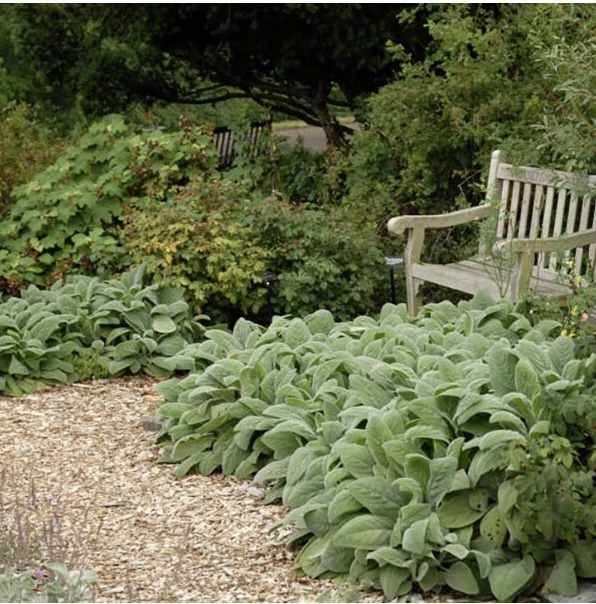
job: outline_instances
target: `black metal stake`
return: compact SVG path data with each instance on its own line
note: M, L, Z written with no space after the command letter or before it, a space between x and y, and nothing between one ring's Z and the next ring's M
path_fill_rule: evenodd
M391 295L391 299L393 304L396 304L396 298L395 279L394 270L395 269L391 268L389 269L390 273L390 277Z
M400 271L405 269L405 258L402 256L387 256L386 259L386 265L389 269L390 278L391 296L392 303L395 304L397 303L396 298L395 275L395 270L400 270Z

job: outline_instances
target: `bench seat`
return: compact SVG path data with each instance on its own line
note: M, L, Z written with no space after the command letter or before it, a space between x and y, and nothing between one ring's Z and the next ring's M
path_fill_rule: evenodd
M442 265L422 263L417 264L412 267L412 277L418 280L432 283L473 295L480 290L486 291L495 299L506 298L510 285L512 270L494 263L489 263L485 261L466 260L461 262ZM529 283L529 288L541 294L550 295L562 300L567 298L571 292L570 287L560 282L560 275L547 269L541 269L534 267Z

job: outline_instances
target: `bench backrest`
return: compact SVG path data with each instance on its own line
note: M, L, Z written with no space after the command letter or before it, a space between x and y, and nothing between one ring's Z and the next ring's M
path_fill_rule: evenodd
M231 167L234 163L239 152L237 148L237 138L235 132L226 126L220 126L213 129L214 144L219 154L219 159L218 168L223 169ZM247 156L253 158L258 156L261 150L260 141L271 134L272 122L270 120L261 122L254 121L250 123L250 127L247 133L247 143L248 145Z
M494 151L492 157L488 181L487 200L499 207L496 234L497 239L535 239L554 238L596 227L596 176L588 175L584 177L569 173L515 165L506 163L502 151ZM588 275L593 276L596 263L596 243L582 248L578 248L564 258L559 255L546 253L537 256L536 263L540 268L568 274L572 272L576 277Z
M235 138L232 130L225 126L217 127L213 130L214 141L214 145L219 154L218 168L223 169L229 167L233 164L236 156L235 147Z

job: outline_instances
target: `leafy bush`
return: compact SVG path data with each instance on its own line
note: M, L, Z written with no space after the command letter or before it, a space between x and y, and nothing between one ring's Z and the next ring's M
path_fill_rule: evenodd
M596 24L596 9L592 4L573 10L566 10L559 6L556 11L559 30L549 46L542 37L536 41L542 52L540 58L540 66L544 71L553 94L546 105L542 119L535 125L539 138L539 148L566 170L573 172L580 171L587 172L593 170L596 157L596 106L593 92L596 87L596 49L594 43L594 28Z
M259 191L265 196L276 193L296 204L304 204L317 206L326 201L329 196L326 175L328 167L325 153L314 153L297 144L293 145L274 133L270 139L263 139L256 155L245 152L237 158L235 165L226 175L231 179L248 181L253 189Z
M211 146L209 133L191 126L183 121L179 131L169 134L159 132L133 134L121 116L110 116L92 126L75 146L59 157L56 163L28 183L15 191L16 200L7 219L0 227L6 249L0 250L0 272L3 276L3 289L12 293L28 283L42 285L58 280L70 272L89 273L110 276L129 267L130 262L119 245L117 237L118 227L131 207L165 200L173 189L187 183L194 175L214 168L217 151Z
M376 311L382 305L382 285L386 280L385 259L377 244L374 223L343 208L324 207L316 210L294 204L272 197L259 205L254 204L254 210L249 218L254 237L270 251L268 267L277 275L270 298L272 306L277 314L305 315L321 308L327 309L340 319L353 318L359 314Z
M157 440L163 448L162 462L177 463L179 477L195 470L207 475L217 470L271 483L267 501L279 499L292 510L282 523L297 528L292 540L303 544L296 567L312 576L339 575L355 583L381 589L390 600L417 587L424 591L456 590L471 595L492 594L502 601L511 601L524 590L544 583L550 589L570 596L576 589L576 577L594 577L596 526L594 483L596 467L596 355L583 360L574 359L574 342L556 334L561 325L551 320L533 325L507 302L496 303L481 294L470 302L430 304L414 319L408 317L404 306L385 305L378 321L366 316L338 324L330 313L322 309L302 319L277 317L268 330L241 319L231 333L208 329L205 341L192 347L197 370L181 380L169 380L156 386L166 399L159 412L166 422Z
M32 109L24 104L14 104L10 103L3 107L0 112L0 218L5 216L14 200L13 191L16 186L24 184L54 161L60 151L60 146L52 141L50 133L35 121Z
M192 359L183 355L184 349L199 338L202 332L201 317L193 316L181 290L143 285L143 266L117 279L103 282L96 278L77 276L55 284L49 291L32 286L23 291L20 298L13 297L0 304L0 392L15 396L35 390L43 385L68 383L91 377L103 377L143 371L155 377L166 377L179 370L191 370L194 366Z
M347 211L332 208L310 209L284 201L275 196L262 200L250 195L245 186L233 181L197 178L175 196L159 205L150 205L130 213L121 235L122 243L134 261L146 263L148 272L157 283L187 287L197 305L218 320L228 319L236 313L257 315L268 304L276 314L307 314L320 307L327 308L343 319L380 308L379 292L386 277L384 259L376 244L373 227ZM267 270L277 276L269 290L263 281Z
M437 213L477 204L484 197L482 172L487 170L491 153L495 148L505 149L511 161L550 166L571 171L589 171L594 165L594 102L590 78L596 72L593 34L596 12L593 5L532 5L510 4L497 7L450 4L431 8L427 25L431 40L422 59L407 56L398 40L390 46L403 65L394 81L369 98L363 131L354 134L352 151L335 167L344 178L346 202L362 210L374 212L379 221L388 214ZM421 8L413 8L412 20Z
M212 319L226 319L233 310L238 308L244 313L257 313L265 303L265 289L262 284L270 252L263 246L259 245L250 228L242 223L246 214L250 212L251 200L246 186L233 181L199 177L164 202L131 209L127 216L125 225L119 234L122 244L135 263L145 263L147 272L157 283L186 288L199 309L208 308Z
M61 156L57 162L17 192L17 200L8 219L0 228L6 242L0 253L0 289L16 296L27 284L46 286L69 274L95 274L104 279L143 262L154 283L170 287L186 287L198 312L207 311L214 320L230 322L239 315L258 316L267 307L278 313L307 314L322 305L344 319L377 309L381 282L385 281L384 261L374 239L374 225L339 208L308 209L279 199L275 195L265 199L241 176L249 173L246 166L224 177L213 170L217 158L208 133L182 122L181 132L133 134L120 116L111 116L92 126L73 148ZM278 276L274 288L268 288L263 280L268 271Z

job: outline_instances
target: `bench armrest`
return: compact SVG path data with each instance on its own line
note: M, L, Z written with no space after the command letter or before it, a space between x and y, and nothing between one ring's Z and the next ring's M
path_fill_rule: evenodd
M596 244L596 229L590 229L580 232L543 239L522 238L497 242L493 248L496 252L508 252L515 255L515 264L511 280L513 299L519 299L527 292L532 272L534 253L556 253L560 251Z
M593 244L596 244L596 228L565 235L555 237L540 239L515 239L497 242L493 248L499 252L508 252L517 254L536 253L554 253L561 251Z
M490 204L484 204L476 207L437 215L408 215L391 218L388 222L387 228L391 234L398 235L402 234L408 229L431 229L452 227L488 217L494 210L494 206Z

